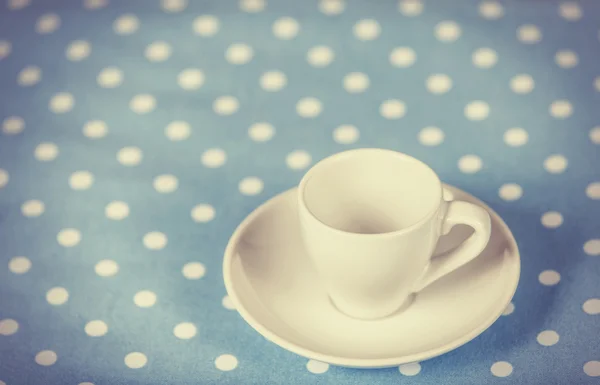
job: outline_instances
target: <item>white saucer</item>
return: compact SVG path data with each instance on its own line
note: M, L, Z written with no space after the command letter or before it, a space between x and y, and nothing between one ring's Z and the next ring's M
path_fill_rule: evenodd
M247 323L267 339L288 350L305 357L340 366L355 367L388 367L432 358L456 348L473 339L490 326L502 313L514 295L520 275L520 256L514 237L502 219L482 202L457 188L445 185L445 194L456 199L474 202L488 209L492 217L493 233L486 250L475 260L433 284L418 294L408 309L381 320L365 321L353 319L335 309L324 290L310 261L304 252L299 232L296 204L297 189L289 190L273 198L258 208L241 223L231 238L225 252L224 263L224 278L227 291L238 311ZM463 241L472 231L469 227L458 226L440 240L436 254L449 250Z

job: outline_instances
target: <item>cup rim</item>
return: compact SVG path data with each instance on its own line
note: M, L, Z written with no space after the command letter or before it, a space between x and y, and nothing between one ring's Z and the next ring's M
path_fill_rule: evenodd
M391 237L408 233L419 227L431 219L435 215L439 208L443 199L443 185L437 173L426 163L410 155L394 150L379 148L356 148L358 149L345 150L326 157L313 165L305 174L302 178L298 186L298 198L299 208L304 211L319 224L329 230L339 234L356 237L371 238L378 238ZM439 203L432 209L411 225L397 230L380 233L356 233L343 230L333 227L325 223L310 210L305 200L304 191L308 182L314 173L316 169L325 164L342 158L352 156L358 153L369 153L383 152L414 163L426 168L434 178L438 187L437 200Z

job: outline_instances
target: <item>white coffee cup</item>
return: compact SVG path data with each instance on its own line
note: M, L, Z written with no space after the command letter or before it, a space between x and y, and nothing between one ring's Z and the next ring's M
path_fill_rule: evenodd
M444 201L442 183L434 171L424 163L408 155L390 150L366 148L342 152L321 160L308 171L299 184L299 212L302 235L307 251L335 306L349 316L361 319L375 319L387 316L402 308L410 296L477 257L484 249L491 235L491 221L488 212L479 206L461 201ZM475 230L465 242L447 254L431 259L440 235L448 233L455 224L466 224Z

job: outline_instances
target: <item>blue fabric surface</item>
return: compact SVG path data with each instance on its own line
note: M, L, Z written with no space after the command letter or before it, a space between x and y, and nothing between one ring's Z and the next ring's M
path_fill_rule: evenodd
M8 0L0 8L0 384L376 384L600 384L600 80L600 3L593 1L411 2L353 0L320 2L286 0L206 1L112 0L65 1ZM522 252L522 278L512 306L490 329L468 344L440 357L401 369L355 370L311 363L264 340L232 310L222 282L221 258L228 238L239 222L263 201L297 184L306 168L323 157L345 149L369 146L391 148L413 155L430 164L444 180L478 196L499 213L513 230Z

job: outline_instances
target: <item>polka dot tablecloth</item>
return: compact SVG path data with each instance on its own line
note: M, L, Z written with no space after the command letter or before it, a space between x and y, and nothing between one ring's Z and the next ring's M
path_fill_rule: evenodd
M600 3L541 1L451 1L143 0L1 0L0 21L0 384L7 384L363 384L600 384L600 46ZM266 341L239 317L224 288L221 265L224 246L238 223L263 201L297 184L309 165L333 153L356 147L385 147L405 152L428 162L444 180L482 198L504 218L514 232L522 252L522 277L514 300L492 327L468 344L438 358L381 370L345 369L299 357Z

